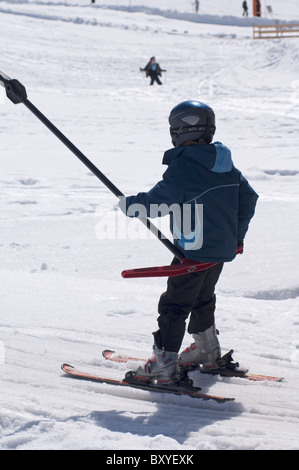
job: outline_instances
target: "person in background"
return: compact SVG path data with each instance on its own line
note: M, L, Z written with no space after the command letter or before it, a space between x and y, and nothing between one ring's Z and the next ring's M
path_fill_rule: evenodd
M156 62L155 57L151 57L150 61L147 64L144 68L140 68L140 71L145 72L146 72L146 77L150 76L151 82L150 80L150 85L153 85L155 81L158 85L162 85L162 83L159 77L163 76L162 75L162 72L166 72L166 70L161 69L158 63Z
M243 9L243 16L248 16L248 8L247 1L245 1L247 0L243 1L242 5Z
M195 7L195 12L198 13L199 9L199 0L195 0L193 4Z

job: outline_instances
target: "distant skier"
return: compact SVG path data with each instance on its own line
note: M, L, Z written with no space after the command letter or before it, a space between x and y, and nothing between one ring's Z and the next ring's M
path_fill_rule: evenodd
M150 77L151 78L150 85L153 85L155 81L158 85L162 85L162 83L159 77L161 77L162 73L162 72L166 72L166 70L161 69L158 63L156 63L155 57L151 57L150 61L147 64L144 68L140 68L140 71L145 72L146 72L146 77Z
M217 362L222 355L215 325L215 286L221 273L224 263L235 259L237 246L243 247L243 241L254 213L258 196L238 169L234 166L229 148L218 142L212 143L215 130L215 114L209 106L197 101L184 101L173 108L169 116L170 131L173 147L164 154L163 163L168 166L161 181L147 192L143 192L124 198L120 203L120 208L131 217L138 216L142 207L142 216L152 217L166 215L168 207L174 239L174 243L186 259L216 263L207 270L173 277L169 277L166 292L161 295L158 307L158 330L154 334L154 348L153 357L135 371L135 380L156 380L166 383L175 381L179 362L190 365L201 365L209 369L218 367ZM194 342L178 356L185 332L185 323L191 311L188 332L193 335ZM174 214L174 206L179 211L176 218ZM197 215L202 208L202 221ZM173 264L180 263L175 257Z
M248 16L248 8L247 1L245 0L242 5L243 7L243 16Z
M195 12L198 13L199 9L199 0L195 0L193 4L195 7Z

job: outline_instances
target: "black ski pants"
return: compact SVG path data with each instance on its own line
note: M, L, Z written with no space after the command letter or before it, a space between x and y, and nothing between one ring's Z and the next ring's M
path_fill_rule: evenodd
M191 312L187 331L191 334L204 331L215 323L215 308L216 304L215 287L223 268L223 263L220 263L204 271L168 278L167 285L167 290L161 295L158 307L159 316L158 321L159 330L154 333L155 343L159 349L165 349L166 351L179 352L185 333L186 320ZM172 264L177 264L179 260L175 259Z
M150 76L151 80L150 85L153 85L156 80L157 84L162 85L162 83L159 78L159 77L156 72L152 72L154 73L150 73Z

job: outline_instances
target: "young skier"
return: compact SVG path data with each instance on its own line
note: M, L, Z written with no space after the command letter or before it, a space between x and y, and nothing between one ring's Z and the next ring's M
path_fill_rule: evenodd
M150 61L149 61L145 67L146 68L140 68L140 71L142 71L146 72L146 77L150 76L151 80L149 85L153 85L155 81L158 85L162 85L162 83L159 77L161 77L161 73L167 71L162 69L161 69L158 63L156 63L155 57L151 57Z
M165 214L165 205L170 208L177 207L181 208L179 216L171 214L171 229L174 236L174 243L186 258L206 262L218 263L207 270L168 278L167 289L161 296L158 307L158 329L154 334L153 357L135 371L135 379L148 380L154 379L163 382L175 381L179 363L191 365L198 364L208 368L217 367L217 360L222 356L215 326L215 287L223 267L223 263L235 259L237 246L242 246L250 221L254 214L258 196L238 169L233 164L230 150L219 142L212 143L215 128L215 114L210 107L198 101L185 101L174 107L169 116L170 132L174 147L164 153L163 164L168 166L162 180L146 193L142 192L125 198L119 203L121 208L128 216L139 216L134 212L136 207L143 207L143 217L159 216ZM194 342L178 356L185 332L185 323L190 313L188 332L193 335ZM180 216L191 219L179 224ZM152 209L160 206L164 208L164 212ZM200 207L202 210L202 217L196 217ZM185 226L193 228L184 231ZM179 263L176 257L172 263Z

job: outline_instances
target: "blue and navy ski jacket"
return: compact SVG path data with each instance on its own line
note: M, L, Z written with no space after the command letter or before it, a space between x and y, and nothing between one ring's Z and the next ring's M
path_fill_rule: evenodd
M184 231L178 232L184 224L178 224L171 216L171 230L174 236L174 243L186 258L207 262L225 262L233 260L236 255L237 246L243 242L251 218L253 217L258 196L238 169L234 167L231 156L231 151L219 142L210 144L195 144L173 148L165 152L163 162L168 167L161 180L148 192L142 192L126 198L126 206L127 210L134 204L142 205L146 211L143 216L151 217L164 215L162 210L154 215L151 209L154 205L165 204L169 206L179 204L184 215L183 207L192 209L192 239ZM201 244L194 249L194 239L200 231ZM196 207L202 208L201 217L196 217Z

